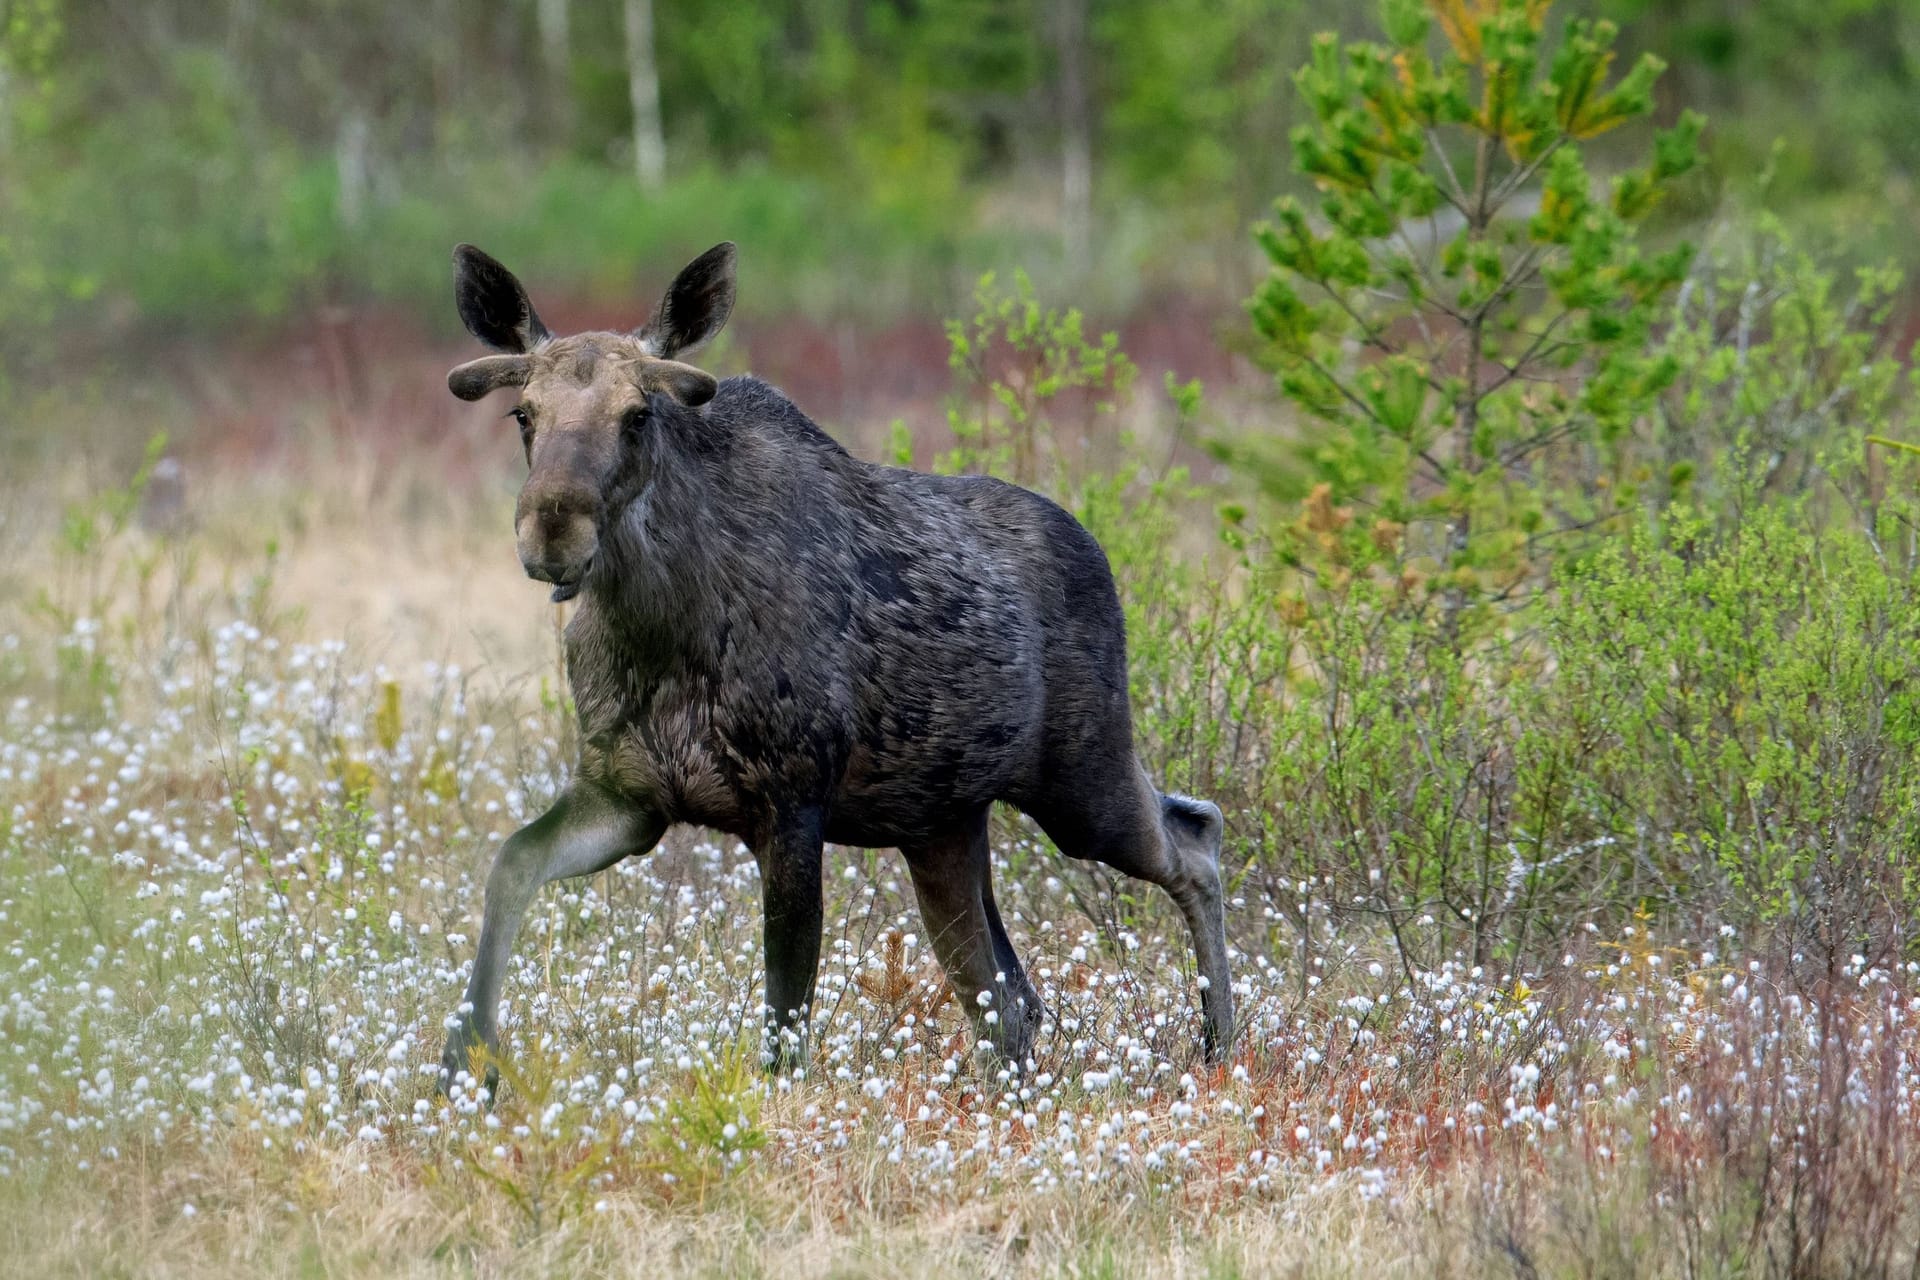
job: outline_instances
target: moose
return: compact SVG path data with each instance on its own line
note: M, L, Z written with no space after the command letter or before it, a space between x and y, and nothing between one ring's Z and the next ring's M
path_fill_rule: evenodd
M991 477L931 475L857 460L772 386L750 375L719 379L681 359L720 331L734 306L736 247L722 242L683 268L646 324L632 331L551 335L513 273L470 244L455 248L455 300L466 329L494 352L452 369L448 388L467 402L508 387L529 470L515 509L516 548L526 573L576 605L563 641L582 742L574 780L548 811L504 841L487 880L476 959L441 1062L442 1089L496 1046L498 1002L515 935L537 890L649 852L673 823L698 824L736 836L753 851L762 884L765 972L763 1057L776 1071L803 1067L823 929L823 843L900 850L929 940L977 1035L1018 1072L1028 1059L1044 1011L997 910L990 880L989 811L998 799L1030 816L1062 852L1164 887L1184 917L1196 954L1206 1056L1217 1063L1232 1045L1233 1013L1219 861L1223 816L1212 802L1158 792L1134 754L1122 609L1103 549L1069 513L1040 495Z

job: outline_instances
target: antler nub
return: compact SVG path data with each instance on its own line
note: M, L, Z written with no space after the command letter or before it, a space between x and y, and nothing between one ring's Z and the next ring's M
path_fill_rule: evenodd
M531 363L526 355L498 354L479 358L456 367L448 374L448 387L455 396L468 401L477 400L502 386L524 386L528 380Z

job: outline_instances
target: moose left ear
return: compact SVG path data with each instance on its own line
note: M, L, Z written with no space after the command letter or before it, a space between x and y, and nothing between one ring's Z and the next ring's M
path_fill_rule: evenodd
M734 304L736 245L725 241L700 256L681 271L662 300L652 320L637 333L640 338L653 346L655 355L666 360L697 347L716 335L726 323Z
M664 392L680 403L689 407L697 407L710 401L717 392L717 380L710 374L693 366L670 360L651 360L645 362L641 382L644 390Z

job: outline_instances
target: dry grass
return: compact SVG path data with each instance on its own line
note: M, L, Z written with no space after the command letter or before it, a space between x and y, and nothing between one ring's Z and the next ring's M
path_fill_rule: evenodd
M409 1276L549 1274L627 1276L682 1275L815 1277L975 1276L1323 1276L1428 1275L1438 1257L1405 1248L1407 1215L1345 1194L1304 1195L1293 1210L1244 1214L1212 1226L1173 1215L1089 1207L1057 1192L884 1216L835 1205L826 1193L757 1178L696 1209L667 1209L646 1197L611 1194L591 1214L534 1234L499 1198L471 1198L415 1166L320 1156L265 1172L238 1156L207 1163L207 1172L179 1176L180 1188L102 1179L41 1194L0 1222L0 1235L19 1274L192 1276L353 1275ZM211 1207L183 1216L188 1195Z

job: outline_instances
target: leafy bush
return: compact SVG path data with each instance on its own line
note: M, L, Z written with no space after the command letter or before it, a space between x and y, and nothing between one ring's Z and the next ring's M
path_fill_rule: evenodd
M1557 712L1587 747L1576 804L1615 840L1617 871L1629 895L1712 906L1721 913L1791 918L1804 925L1844 907L1847 931L1889 927L1884 909L1904 913L1916 905L1909 854L1920 828L1920 703L1910 679L1920 660L1920 605L1913 570L1885 563L1857 531L1810 532L1787 505L1754 510L1743 526L1717 534L1701 519L1676 515L1663 535L1643 534L1571 572L1550 618ZM1864 935L1853 946L1872 952Z
M1265 912L1239 918L1246 937L1267 929L1311 949L1320 917L1370 920L1392 935L1410 968L1429 968L1458 950L1480 963L1547 966L1569 931L1650 906L1688 919L1744 925L1780 921L1869 956L1908 939L1902 922L1920 901L1907 854L1920 834L1920 709L1909 673L1920 668L1920 583L1912 568L1886 563L1856 530L1809 531L1792 508L1767 506L1727 530L1685 513L1606 545L1565 571L1526 627L1461 650L1434 601L1414 608L1397 585L1357 577L1346 589L1272 604L1256 590L1184 585L1133 601L1135 673L1146 754L1169 780L1215 797L1228 812L1235 864ZM1122 580L1137 585L1158 575L1122 563Z
M1903 412L1900 362L1890 353L1896 308L1906 282L1890 263L1838 269L1833 252L1817 252L1788 231L1778 218L1762 210L1718 226L1674 299L1660 349L1679 372L1652 408L1645 432L1655 448L1642 475L1653 510L1675 499L1724 521L1739 521L1755 503L1807 494L1816 499L1808 514L1824 518L1831 504L1871 537L1883 499L1912 491L1896 456L1893 477L1870 462L1869 439Z
M1044 307L1037 299L1031 280L1021 271L1010 290L1000 288L991 272L975 287L973 316L948 321L949 364L962 378L962 387L949 404L947 419L957 447L936 461L936 469L951 472L1000 472L1025 485L1088 474L1087 460L1098 441L1092 423L1111 414L1130 393L1138 368L1118 348L1117 334L1106 332L1096 341L1086 336L1082 312ZM1080 420L1077 456L1070 456L1059 415L1075 411Z

